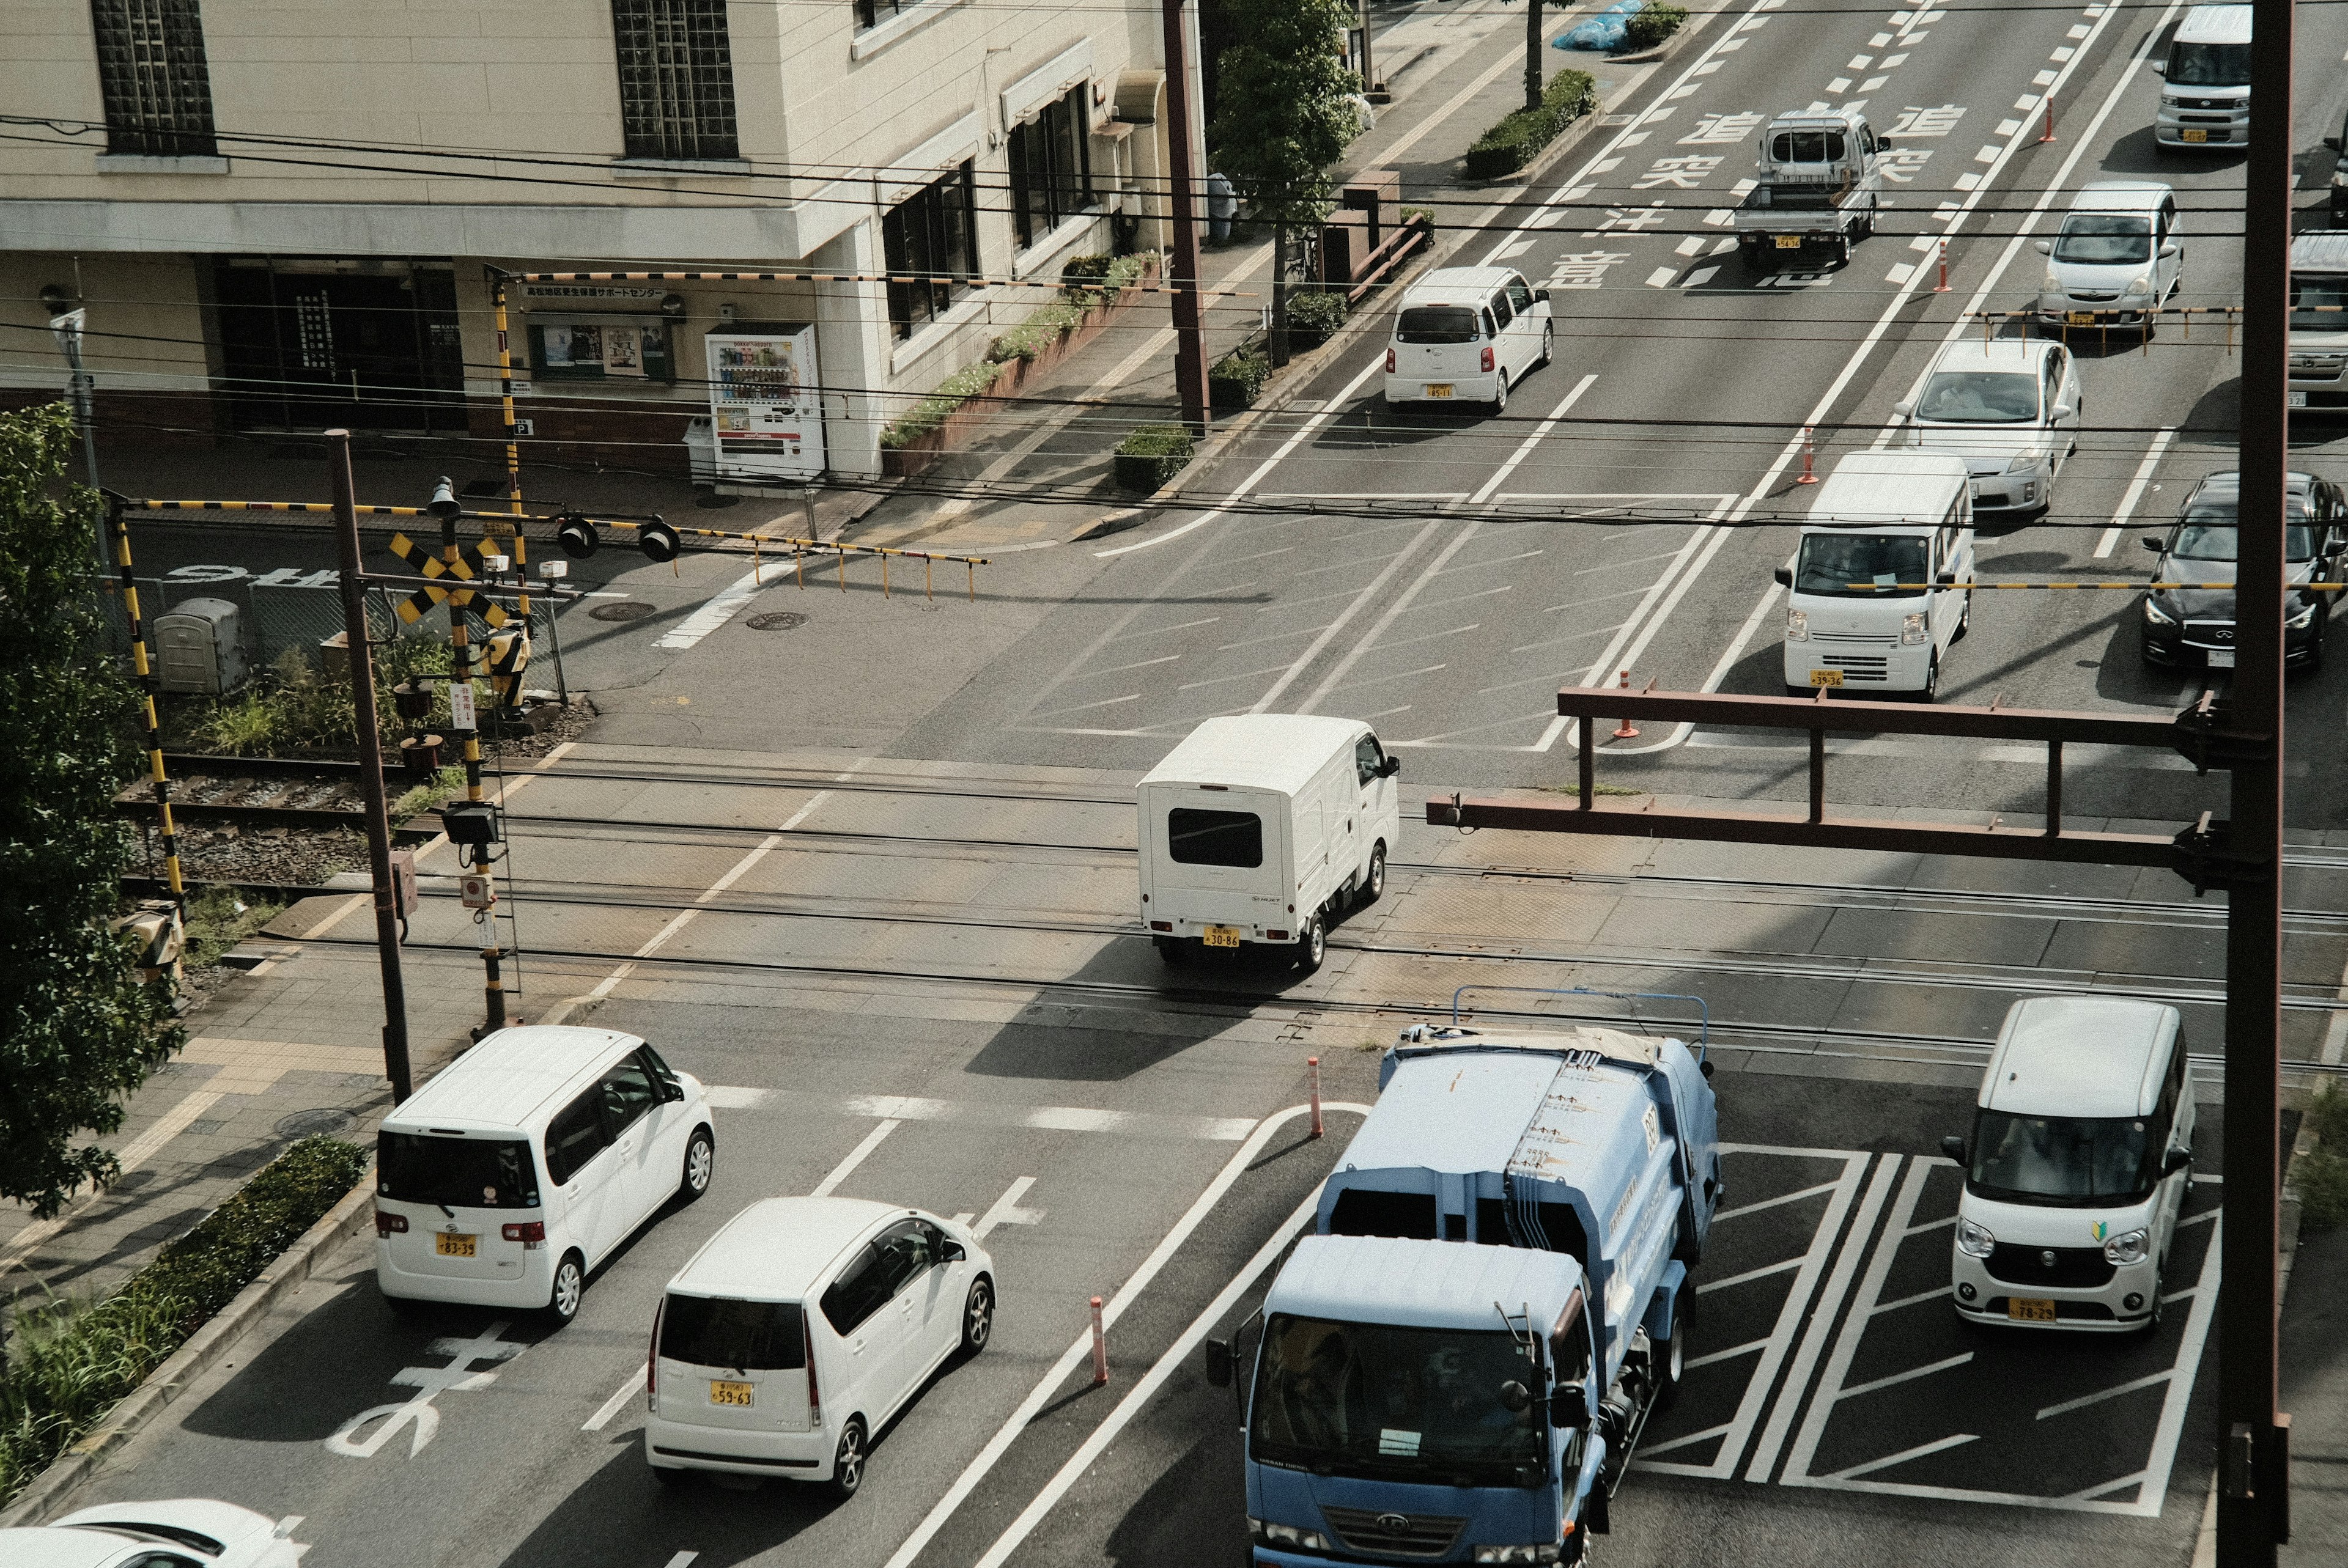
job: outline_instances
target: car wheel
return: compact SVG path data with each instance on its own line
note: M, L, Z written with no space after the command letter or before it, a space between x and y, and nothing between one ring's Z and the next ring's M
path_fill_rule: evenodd
M1553 357L1553 324L1544 323L1541 349L1538 364L1539 367L1545 367L1551 364Z
M1960 621L1952 635L1952 642L1962 640L1968 634L1973 606L1973 590L1968 589L1965 594Z
M1678 1397L1685 1368L1686 1348L1694 1313L1695 1292L1692 1285L1681 1291L1674 1303L1673 1331L1669 1342L1654 1350L1654 1365L1657 1380L1656 1409L1668 1409Z
M1496 372L1495 392L1490 403L1491 413L1495 415L1504 415L1508 405L1509 390L1506 371Z
M975 1356L985 1348L991 1337L994 1311L994 1301L991 1282L983 1276L973 1283L967 1296L963 1316L961 1347L964 1356Z
M692 1481L695 1472L683 1467L661 1466L655 1465L651 1467L655 1479L664 1487L678 1488L685 1486Z
M1164 964L1170 967L1178 967L1187 962L1189 955L1188 946L1181 939L1161 936L1153 938L1159 958Z
M1311 975L1320 968L1325 957L1325 927L1322 916L1316 913L1309 917L1296 942L1296 966L1303 974Z
M689 1203L698 1199L706 1192L714 1173L714 1138L709 1130L705 1127L695 1129L684 1158L678 1196Z
M1936 702L1940 668L1940 661L1936 651L1930 660L1925 682L1918 695L1921 702L1930 703Z
M583 1257L574 1250L564 1254L557 1265L545 1311L553 1327L559 1328L570 1323L577 1316L585 1286Z
M842 1431L835 1455L834 1472L827 1486L835 1500L845 1501L852 1498L860 1487L866 1463L865 1431L860 1419L851 1418Z
M2157 1271L2149 1296L2151 1310L2144 1323L2140 1326L2139 1332L2148 1336L2158 1332L2165 1317L2164 1282Z
M1374 845L1367 873L1358 891L1355 901L1356 907L1365 907L1377 901L1383 895L1386 876L1386 850L1383 841Z

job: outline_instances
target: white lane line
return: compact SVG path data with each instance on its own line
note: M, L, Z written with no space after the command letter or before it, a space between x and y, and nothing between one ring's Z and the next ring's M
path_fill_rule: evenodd
M1859 1385L1839 1389L1831 1398L1838 1402L1923 1378L1969 1363L1973 1359L1973 1352L1966 1351L1933 1363L1907 1369Z
M689 1568L697 1559L700 1554L696 1551L682 1550L673 1555L664 1568Z
M2094 551L2095 559L2106 559L2116 545L2133 516L2137 506L2160 459L2176 436L2176 427L2164 427L2156 435L2112 518L2111 525L2100 537Z
M1831 1181L1809 1187L1715 1214L1712 1223L1716 1225L1728 1220L1835 1192L1839 1184Z
M1453 557L1475 536L1485 519L1481 517L1472 518L1420 576L1412 582L1302 703L1302 711L1312 713L1413 603L1421 590L1447 567ZM1596 381L1596 374L1586 374L1468 499L1469 507L1486 505L1502 484L1553 430ZM1300 670L1320 649L1318 642L1297 665ZM1252 712L1262 712L1279 688Z
M1368 585L1359 591L1343 611L1322 630L1308 647L1246 712L1255 713L1266 712L1347 624L1379 594L1398 572L1405 560L1416 553L1448 519L1438 514L1419 529L1404 549L1397 553ZM1313 705L1310 700L1303 706L1308 712Z
M702 608L654 642L655 650L687 651L726 622L762 590L762 571L756 569L706 601Z
M1721 1279L1700 1281L1695 1287L1700 1294L1724 1290L1792 1271L1801 1266L1805 1259L1800 1255Z
M886 1563L883 1568L909 1568L960 1506L981 1484L1038 1412L1057 1392L1077 1365L1091 1353L1091 1328L1087 1323ZM1104 1327L1110 1327L1140 1296L1280 1128L1309 1112L1309 1106L1297 1105L1266 1117L1139 1266L1110 1296L1103 1311ZM1354 1102L1332 1102L1323 1109L1366 1116L1369 1107Z
M633 1369L614 1392L580 1429L583 1431L592 1432L602 1430L643 1389L645 1376L641 1369Z
M1646 1463L1647 1457L1694 1445L1727 1433L1732 1430L1731 1424L1725 1423L1663 1441L1643 1444L1640 1450L1641 1458L1633 1461L1636 1468L1659 1470L1676 1472L1694 1471L1694 1467L1677 1465L1660 1465ZM1684 1366L1692 1368L1699 1363L1689 1361Z
M1045 1211L1022 1207L1018 1202L1035 1184L1036 1177L1022 1176L1014 1181L988 1210L974 1228L974 1235L982 1240L1002 1224L1030 1225L1039 1223Z
M1943 1285L1917 1294L1876 1305L1870 1310L1870 1315L1877 1315L1903 1309L1909 1307L1949 1296L1952 1290L1952 1286Z
M1779 1483L1790 1486L1814 1485L1821 1479L1811 1476L1809 1469L1872 1312L1854 1311L1838 1337L1805 1420L1791 1447ZM1887 1225L1875 1242L1859 1299L1871 1306L1879 1300L1898 1252L1906 1238L1906 1228L1934 1168L1921 1159L1910 1165ZM1854 1255L1864 1246L1866 1231L1861 1230L1849 1252ZM1797 1385L1789 1399L1799 1399ZM1766 1480L1766 1474L1750 1479Z
M2118 1386L2038 1409L2035 1419L2044 1420L2147 1389L2169 1383L2177 1375L2177 1369L2173 1368ZM2096 1492L2113 1491L2115 1483L2097 1487Z
M1733 1359L1749 1354L1754 1354L1766 1348L1770 1341L1765 1338L1685 1360L1684 1364L1685 1369L1694 1369L1700 1367Z
M880 1143L902 1122L891 1119L880 1121L854 1149L808 1194L817 1198L830 1195Z
M1850 1480L1976 1440L1978 1434L1957 1434L1917 1446L1902 1451L1836 1472L1830 1479L1838 1481Z

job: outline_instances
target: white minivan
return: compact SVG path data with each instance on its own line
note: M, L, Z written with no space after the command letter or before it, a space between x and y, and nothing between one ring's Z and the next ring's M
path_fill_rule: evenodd
M2160 308L2181 286L2183 258L2175 194L2169 186L2157 181L2109 179L2081 188L2055 238L2034 241L2037 252L2047 258L2036 313L2039 324L2046 329L2128 327L2152 332Z
M1419 401L1469 401L1485 403L1496 415L1505 410L1511 387L1552 360L1553 331L1550 290L1531 288L1520 272L1505 267L1461 267L1433 270L1406 291L1396 311L1385 362L1384 396L1389 405Z
M2348 231L2324 230L2300 233L2292 239L2287 404L2290 408L2338 415L2348 412Z
M2250 67L2253 6L2243 5L2199 5L2189 8L2175 31L2167 60L2155 62L2154 69L2167 77L2155 120L2156 142L2163 147L2240 146L2247 143L2250 111Z
M589 1274L673 1196L692 1200L705 1192L714 1172L715 1128L703 1084L674 1070L643 1039L605 1030L530 1025L490 1033L386 1117L379 1131L376 1210L377 1284L391 1303L440 1302L546 1311L559 1327L576 1315Z
M669 1282L654 1319L647 1363L646 1457L658 1479L676 1483L696 1470L822 1482L843 1500L860 1487L871 1440L952 1356L980 1352L991 1337L996 1302L993 1260L966 1226L918 1210L847 1198L785 1196L756 1202L726 1223Z
M1362 721L1313 715L1249 714L1207 719L1137 786L1140 916L1164 961L1178 964L1200 948L1237 948L1252 944L1288 947L1307 973L1318 968L1324 955L1327 926L1348 908L1375 901L1383 893L1388 856L1400 836L1399 764Z
M1944 452L1885 450L1853 453L1842 458L1820 487L1790 566L1776 569L1776 581L1790 589L1784 632L1783 672L1789 695L1805 696L1819 688L1914 692L1930 702L1936 694L1942 656L1970 624L1974 542L1970 477L1965 459Z
M1941 1149L1965 1173L1952 1250L1953 1305L1966 1321L2110 1332L2157 1327L2163 1315L2163 1269L2192 1181L2196 1087L2176 1008L2135 999L2096 996L2029 998L2010 1009L1990 1056L1970 1137L1944 1137Z

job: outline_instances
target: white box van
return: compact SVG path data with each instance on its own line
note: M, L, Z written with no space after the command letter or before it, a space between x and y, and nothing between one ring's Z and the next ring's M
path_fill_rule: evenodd
M1505 410L1510 388L1552 360L1553 333L1550 290L1531 288L1519 272L1503 267L1465 267L1433 270L1406 291L1396 311L1385 358L1384 394L1388 405L1416 401L1479 401L1497 414Z
M1202 946L1236 948L1248 944L1293 945L1298 963L1309 973L1323 960L1328 920L1382 894L1388 854L1399 836L1399 761L1385 753L1369 726L1357 721L1307 715L1254 714L1208 719L1173 750L1138 786L1141 916L1165 961L1178 963Z
M1815 688L1862 688L1935 696L1942 655L1967 629L1972 607L1970 582L1974 569L1971 484L1965 459L1952 453L1884 450L1847 455L1821 485L1790 567L1776 569L1776 581L1790 589L1784 634L1784 681L1790 695L1807 695Z
M2109 1331L2156 1327L2162 1317L2162 1270L2191 1184L2196 1111L2195 1085L2177 1009L2163 1004L2115 997L2042 997L2015 1003L2005 1018L1985 1072L1970 1138L1944 1137L1941 1149L1965 1172L1952 1257L1955 1308L1966 1321Z
M378 1131L376 1282L391 1303L441 1302L547 1311L559 1327L576 1314L589 1274L671 1197L698 1198L714 1173L714 1124L702 1083L669 1067L641 1038L590 1028L532 1025L492 1032L388 1115Z
M2156 143L2168 147L2245 145L2250 127L2250 70L2253 7L2249 5L2207 5L2191 7L2176 29L2168 57L2153 67L2167 78L2156 118Z
M670 1281L655 1317L647 1362L646 1458L659 1479L676 1483L697 1469L822 1482L842 1499L859 1489L870 1440L956 1352L975 1355L991 1338L996 1303L993 1261L968 1228L918 1210L839 1197L774 1197L754 1204L728 1221Z

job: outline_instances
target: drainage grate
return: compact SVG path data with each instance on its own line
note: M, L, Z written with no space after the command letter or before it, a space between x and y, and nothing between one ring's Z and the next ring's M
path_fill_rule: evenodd
M622 601L598 606L589 612L591 619L611 622L627 622L642 619L654 613L655 607L638 601Z
M766 612L749 618L747 623L752 630L787 630L796 629L807 623L808 617L803 613L792 611Z

